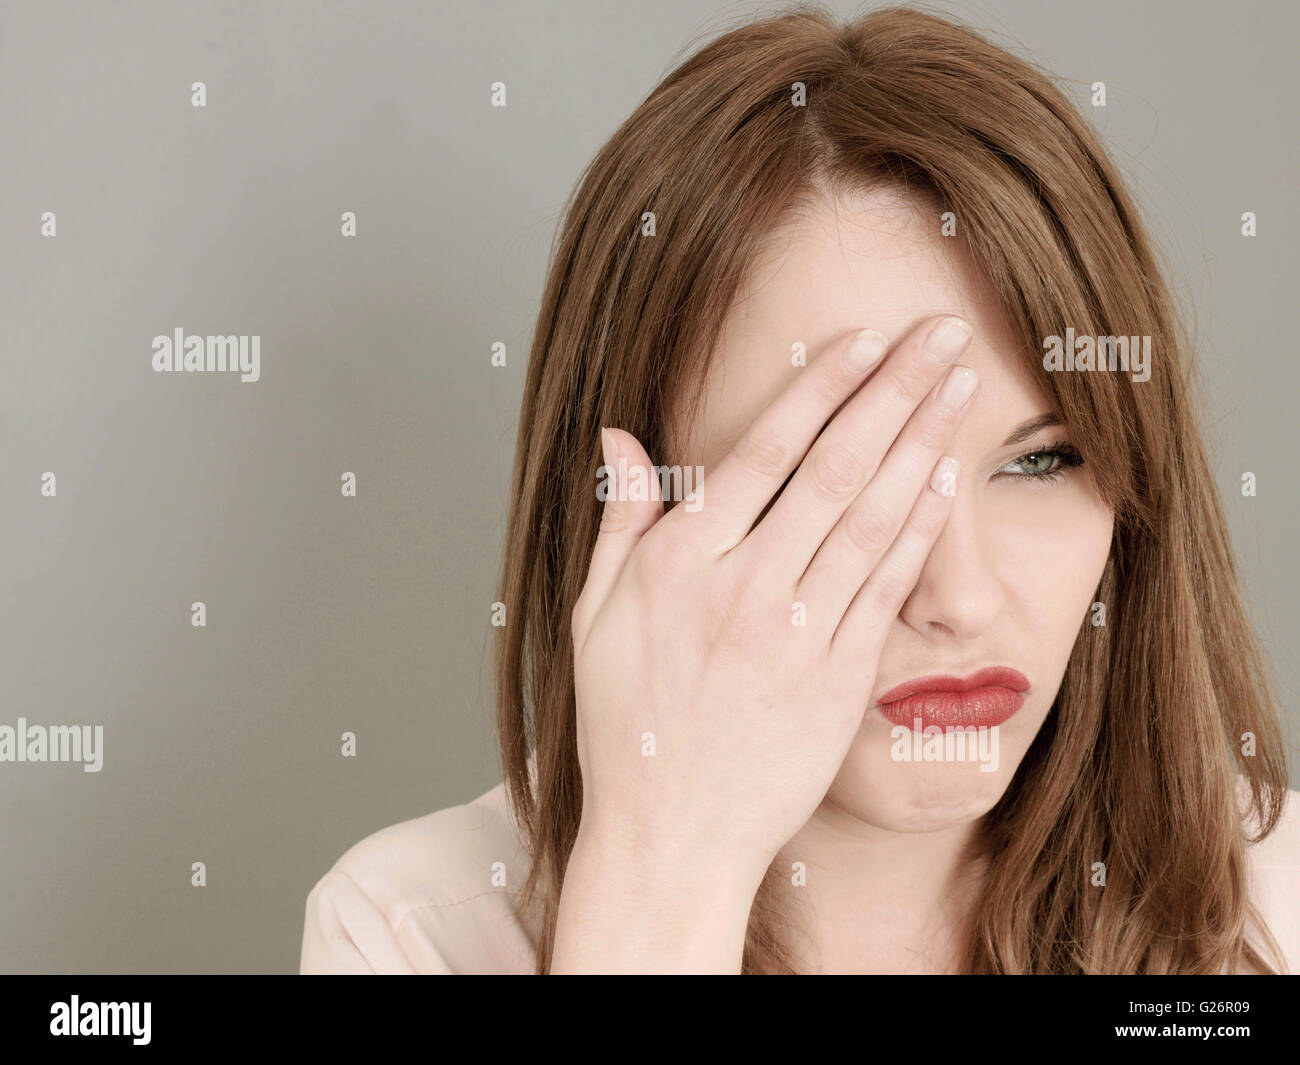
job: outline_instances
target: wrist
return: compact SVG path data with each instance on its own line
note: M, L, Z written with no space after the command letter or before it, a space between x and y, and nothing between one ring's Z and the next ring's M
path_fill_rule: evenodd
M768 865L757 855L745 861L718 848L691 847L681 841L649 847L624 835L600 833L581 829L568 863L560 901L551 972L740 972L750 908Z

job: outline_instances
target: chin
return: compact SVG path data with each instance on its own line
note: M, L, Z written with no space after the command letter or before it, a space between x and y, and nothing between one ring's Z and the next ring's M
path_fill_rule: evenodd
M976 762L899 761L894 758L897 747L886 726L860 732L825 798L830 804L859 821L887 831L919 833L937 831L967 825L988 813L1002 797L1025 750L1018 745L1014 755L1003 742L995 769L984 769Z

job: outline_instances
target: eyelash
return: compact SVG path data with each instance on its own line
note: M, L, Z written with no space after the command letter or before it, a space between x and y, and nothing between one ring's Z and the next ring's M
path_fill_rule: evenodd
M1065 442L1059 442L1048 446L1037 448L1014 459L998 470L995 476L1003 476L1035 482L1053 482L1064 476L1068 470L1083 465L1083 458L1073 446ZM1005 472L1008 468L1023 463L1030 458L1052 456L1057 460L1049 470L1039 473L1011 473Z

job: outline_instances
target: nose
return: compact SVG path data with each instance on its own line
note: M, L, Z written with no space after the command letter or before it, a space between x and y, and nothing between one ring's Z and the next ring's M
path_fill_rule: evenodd
M977 640L991 626L1003 608L1005 595L994 564L996 546L987 529L982 536L974 499L959 489L946 525L935 544L915 586L899 615L902 621L923 635L946 635L961 641Z

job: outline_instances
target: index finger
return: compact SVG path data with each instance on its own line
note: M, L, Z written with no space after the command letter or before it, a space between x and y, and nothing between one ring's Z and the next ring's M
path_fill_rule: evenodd
M857 390L880 363L889 345L886 336L871 328L845 334L832 343L765 408L706 479L708 504L698 516L707 520L711 539L721 555L744 540L759 515L781 488L836 410Z

